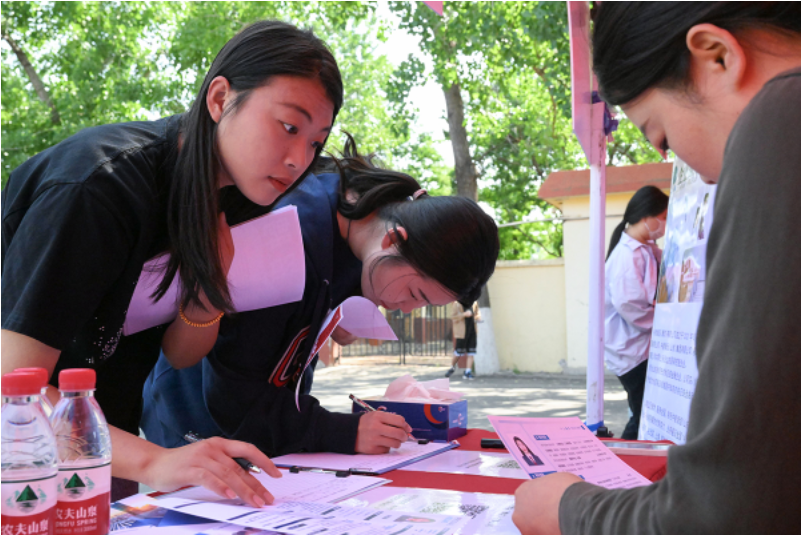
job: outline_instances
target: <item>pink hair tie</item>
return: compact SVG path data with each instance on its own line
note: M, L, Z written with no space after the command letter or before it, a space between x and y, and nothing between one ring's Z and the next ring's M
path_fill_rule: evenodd
M412 198L414 200L427 193L425 189L420 189L413 193Z

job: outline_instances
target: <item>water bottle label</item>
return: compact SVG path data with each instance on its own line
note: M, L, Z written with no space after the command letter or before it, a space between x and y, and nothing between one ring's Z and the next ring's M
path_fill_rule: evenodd
M59 470L57 487L58 493L58 501L55 513L55 533L59 535L105 535L109 530L111 475L111 465L107 464L103 466L84 469L75 469L63 468Z
M56 489L57 483L55 475L48 478L28 481L2 482L2 533L35 535L52 533L55 519L55 510L57 493Z

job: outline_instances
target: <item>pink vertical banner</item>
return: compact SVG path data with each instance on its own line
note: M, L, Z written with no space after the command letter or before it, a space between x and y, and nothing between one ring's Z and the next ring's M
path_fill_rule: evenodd
M590 19L590 3L585 1L568 1L568 15L570 32L572 107L573 129L590 165L590 202L589 293L586 426L593 431L603 425L604 364L603 360L604 346L603 334L604 320L604 286L605 242L604 227L606 192L606 138L604 134L604 104L600 102L593 104L593 93L598 87L591 68Z
M422 1L426 5L439 15L443 17L443 1Z
M583 1L568 1L568 11L570 35L572 104L572 115L573 129L590 165L600 164L598 147L598 138L602 136L604 105L600 104L592 105L592 92L597 89L597 83L591 69L591 56L589 2Z

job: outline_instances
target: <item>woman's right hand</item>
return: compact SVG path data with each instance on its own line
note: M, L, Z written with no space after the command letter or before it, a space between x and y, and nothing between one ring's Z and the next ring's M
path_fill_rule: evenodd
M412 430L403 417L399 415L382 411L364 412L359 421L358 434L355 449L356 453L375 454L387 453L392 448L398 448L408 439L408 435Z
M142 482L159 491L171 491L186 486L196 485L205 487L222 497L233 499L237 496L249 504L258 507L273 503L274 497L253 475L238 465L232 458L243 457L272 477L277 478L282 477L280 472L268 457L253 445L243 442L214 437L189 445L171 449L159 448L159 452L153 456L144 471Z

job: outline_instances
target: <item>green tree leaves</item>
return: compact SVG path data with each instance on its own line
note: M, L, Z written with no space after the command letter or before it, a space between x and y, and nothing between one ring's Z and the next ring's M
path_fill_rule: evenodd
M424 171L436 155L429 138L409 139L410 115L396 114L386 95L394 70L388 60L374 51L386 29L375 18L373 4L356 2L229 2L3 2L2 7L2 28L5 44L2 48L2 179L4 185L11 171L28 158L85 127L114 122L148 119L183 112L188 108L212 60L225 42L244 26L257 20L275 18L310 28L330 46L338 60L345 83L346 99L328 148L337 152L341 145L339 130L354 134L363 152L379 152L386 160L433 178L437 173ZM42 81L49 101L40 98L9 41L26 51L30 64ZM51 121L51 107L59 113L59 123Z
M446 92L455 84L460 90L467 145L464 181L477 181L479 200L491 206L499 223L557 217L558 212L537 198L539 188L550 172L587 166L571 128L569 49L565 2L447 2L442 18L420 2L390 2L401 28L419 39L421 53L412 54L396 68L376 49L389 32L388 22L379 19L373 2L2 2L2 182L24 160L85 127L112 122L148 119L183 112L191 103L209 65L225 42L244 26L259 19L275 18L310 28L330 46L339 63L345 84L345 102L327 149L337 154L341 147L340 131L353 133L362 152L375 152L387 163L418 178L434 194L459 194L455 170L445 165L430 134L415 134L411 127L419 113L410 101L410 92L433 76ZM501 228L502 259L561 256L561 225L548 222ZM609 163L622 165L660 160L633 125L623 119L609 150Z

